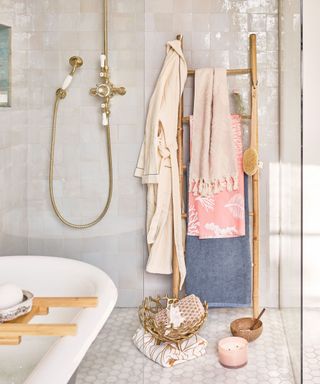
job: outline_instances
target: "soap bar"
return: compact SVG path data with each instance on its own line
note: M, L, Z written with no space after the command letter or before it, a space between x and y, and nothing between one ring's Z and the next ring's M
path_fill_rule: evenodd
M17 286L13 284L8 283L6 284L0 285L0 309L6 309L14 306L22 302L23 300L23 293L21 289Z

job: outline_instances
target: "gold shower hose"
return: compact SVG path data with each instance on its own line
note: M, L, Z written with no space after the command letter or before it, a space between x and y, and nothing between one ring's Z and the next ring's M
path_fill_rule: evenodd
M54 210L59 219L66 225L73 228L79 229L83 229L91 227L100 222L107 212L109 208L112 197L113 187L113 178L112 155L111 147L110 126L108 122L106 129L106 141L108 162L109 176L109 188L108 197L105 205L101 213L92 221L88 223L82 224L76 224L69 221L65 219L59 210L56 203L55 199L53 186L54 168L55 145L56 139L56 133L57 117L59 102L66 97L66 93L63 89L59 88L56 93L56 99L55 97L53 116L52 124L51 147L50 158L49 181L50 198Z
M109 120L110 110L110 99L116 95L124 95L127 90L123 87L115 87L111 81L110 76L108 62L108 0L103 0L103 10L104 38L103 53L100 57L101 61L100 77L103 81L94 88L90 88L90 94L104 99L101 105L102 115L102 124L106 129L106 141L109 175L109 188L107 200L103 209L99 215L91 222L83 224L75 224L65 219L58 208L55 200L53 184L54 172L54 161L56 134L57 117L59 102L67 96L66 90L70 85L74 74L77 68L82 66L83 62L82 58L78 56L72 56L69 61L72 68L71 72L66 78L61 88L56 91L54 106L52 126L51 147L50 159L49 180L50 199L54 210L59 219L67 226L78 229L83 229L91 227L100 222L107 212L111 203L113 188L113 178L112 155Z

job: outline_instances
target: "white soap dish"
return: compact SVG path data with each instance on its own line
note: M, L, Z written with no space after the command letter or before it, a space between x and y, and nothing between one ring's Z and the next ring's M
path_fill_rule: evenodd
M0 323L2 323L13 320L30 312L32 308L33 299L33 295L31 292L23 290L23 298L22 302L16 305L9 308L4 309L0 309Z

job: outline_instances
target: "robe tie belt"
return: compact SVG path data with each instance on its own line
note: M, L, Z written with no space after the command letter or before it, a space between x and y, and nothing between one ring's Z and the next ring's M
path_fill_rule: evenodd
M172 193L166 193L164 197L159 193L158 196L155 213L151 221L150 227L147 236L147 243L152 244L155 240L158 233L161 229L160 222L164 223L165 221L161 220L161 216L164 212L168 212L171 206L173 210L173 220L174 224L173 226L174 244L176 251L180 273L180 288L181 288L186 274L184 260L184 252L182 238L181 198L180 194L179 175L177 156L177 143L173 143L166 146L163 140L159 139L158 144L159 144L158 149L161 156L162 157L160 165L160 175L163 175L166 171L165 166L171 168L171 177ZM172 195L176 195L176 199L172 199Z

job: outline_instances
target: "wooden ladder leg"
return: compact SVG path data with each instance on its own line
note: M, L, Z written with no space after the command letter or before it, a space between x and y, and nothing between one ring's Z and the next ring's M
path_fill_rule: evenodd
M259 306L260 266L260 229L259 194L259 168L256 173L252 177L252 187L253 209L253 228L252 232L253 240L253 286L252 291L253 313L253 317L257 317L259 313ZM256 41L256 34L250 34L250 52L251 74L251 106L252 110L251 115L252 116L251 123L251 135L253 132L255 139L255 146L258 151L258 113L257 90L257 64Z
M176 251L174 246L173 248L173 255L172 266L173 270L172 283L172 297L175 298L179 298L179 291L180 279L178 261Z
M184 200L183 191L184 181L183 158L183 98L183 93L180 98L178 110L177 133L177 140L178 148L177 153L179 173L180 196L181 200L181 213L183 210L183 198ZM180 275L178 261L175 246L173 246L173 252L172 267L173 271L172 282L172 297L179 298L180 279ZM177 39L181 41L181 47L183 47L183 35L177 35ZM185 220L182 216L180 220Z

